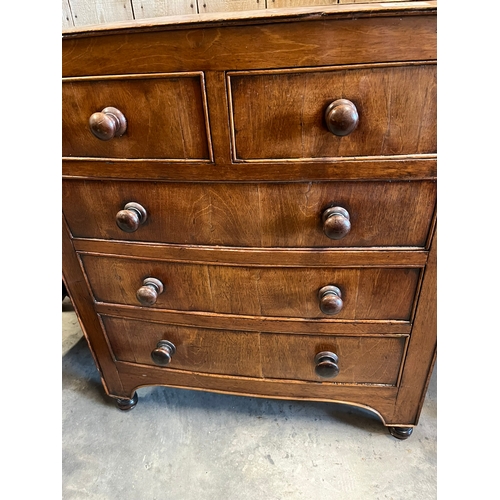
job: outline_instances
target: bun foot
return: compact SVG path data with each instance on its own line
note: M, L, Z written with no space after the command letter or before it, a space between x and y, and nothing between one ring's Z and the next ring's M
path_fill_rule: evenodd
M411 436L411 435L413 431L413 427L389 427L389 431L391 435L398 439L403 440L404 440Z
M117 408L123 411L128 411L134 408L136 405L138 401L138 397L136 391L131 399L117 399L115 400Z

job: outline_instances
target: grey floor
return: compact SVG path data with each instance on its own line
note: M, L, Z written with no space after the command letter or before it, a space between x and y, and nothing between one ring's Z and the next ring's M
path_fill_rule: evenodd
M67 297L63 302L62 403L62 495L62 499L201 500L271 500L292 499L379 500L425 500L437 498L436 373L433 374L419 423L409 440L399 441L392 437L373 413L349 406L323 403L282 401L224 395L161 387L138 389L139 403L131 412L121 412L104 393L99 377L70 301Z

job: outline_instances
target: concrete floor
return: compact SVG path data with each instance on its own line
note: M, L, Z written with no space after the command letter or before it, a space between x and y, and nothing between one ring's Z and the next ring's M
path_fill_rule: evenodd
M339 500L428 500L437 498L436 373L432 377L420 422L409 439L401 441L392 437L373 413L341 404L282 401L224 395L161 387L138 389L139 403L131 412L120 412L106 395L70 302L67 297L63 302L62 403L62 480L62 499L125 500L230 500L332 499Z

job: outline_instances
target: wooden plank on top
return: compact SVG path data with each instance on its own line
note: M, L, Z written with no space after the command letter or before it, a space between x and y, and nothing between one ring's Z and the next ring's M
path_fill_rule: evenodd
M95 25L109 23L119 21L127 21L134 20L134 17L130 1L124 0L94 0L89 2L88 0L69 0L75 26Z
M69 4L69 0L62 0L62 28L69 28L74 26L73 18Z
M266 8L266 0L197 0L199 13L225 12L258 10Z
M177 0L173 1L169 0L132 0L135 19L143 19L167 16L198 14L197 4L197 0Z
M337 0L267 0L267 9L281 8L294 7L319 6L328 6L337 4L340 2Z

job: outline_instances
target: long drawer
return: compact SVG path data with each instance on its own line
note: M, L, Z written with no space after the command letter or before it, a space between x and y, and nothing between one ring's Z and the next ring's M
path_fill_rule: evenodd
M310 247L425 246L430 228L436 199L436 182L429 181L375 182L260 183L239 183L235 184L65 180L63 184L63 210L74 237L183 244L220 245L247 247ZM116 218L130 202L138 203L146 211L146 218L134 232L127 232L117 227ZM347 212L347 216L336 215L337 220L349 224L349 230L339 239L331 239L325 230L331 221L325 214L328 208L340 207Z
M405 336L376 336L349 337L292 335L204 329L103 316L102 320L113 354L118 361L157 366L158 362L153 360L153 351L165 350L156 355L162 363L166 359L165 352L170 356L171 361L163 366L176 370L264 378L302 380L328 383L375 384L396 385L407 339ZM318 353L333 353L337 359L326 354L318 360ZM174 345L175 351L169 346L160 342L167 341ZM323 370L316 368L320 363L324 365Z
M352 268L299 268L186 264L173 262L143 260L120 257L82 254L81 258L95 299L99 302L172 310L193 311L243 315L310 318L333 318L355 320L410 320L421 270L417 268L378 268L374 267ZM151 278L161 283L162 290L146 281ZM145 304L152 294L154 300Z

